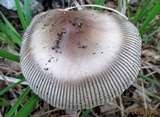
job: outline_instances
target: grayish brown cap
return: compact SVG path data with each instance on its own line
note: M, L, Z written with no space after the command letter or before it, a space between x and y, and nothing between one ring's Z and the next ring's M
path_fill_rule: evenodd
M141 41L139 34L135 26L118 14L112 13L102 13L98 11L85 10L79 11L50 10L35 17L25 33L23 39L21 51L21 66L23 74L32 90L44 100L54 106L61 109L81 109L90 108L110 102L116 97L123 93L123 91L130 86L137 76L140 69Z

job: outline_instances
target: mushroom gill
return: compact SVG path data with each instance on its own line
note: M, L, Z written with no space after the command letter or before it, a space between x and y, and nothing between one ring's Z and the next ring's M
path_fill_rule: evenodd
M75 11L53 10L46 11L48 12L37 15L32 21L24 35L21 50L21 64L22 72L32 90L44 100L54 106L61 109L81 109L90 108L110 102L116 97L123 93L123 91L130 86L137 76L140 68L141 40L138 31L134 25L118 14L108 12L104 13L98 11L88 10Z

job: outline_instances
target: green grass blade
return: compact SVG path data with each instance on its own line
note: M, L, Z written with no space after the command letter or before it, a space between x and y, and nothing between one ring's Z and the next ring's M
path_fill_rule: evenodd
M25 31L27 28L27 23L24 17L24 15L22 11L22 9L20 5L20 0L14 0L15 2L15 3L19 17L23 28Z
M151 8L151 5L152 7L155 2L155 0L147 0L147 1L144 5L136 14L133 21L133 24L135 24L141 20L145 15L147 15Z
M156 27L160 25L160 21L159 21L155 23L146 28L144 28L146 29L141 31L141 35L143 35L147 33Z
M9 45L14 48L14 49L19 50L19 49L12 40L13 39L11 39L6 35L5 34L5 33L0 32L0 41L5 43Z
M16 62L20 62L20 57L18 55L14 55L14 54L8 52L1 49L0 50L0 57L2 57Z
M118 0L118 10L120 13L122 8L121 4L121 0Z
M0 97L0 106L9 106L10 105L8 101Z
M159 83L156 81L142 74L139 74L138 77L142 78L148 81L149 82L154 84L160 87L160 83Z
M151 38L150 36L150 38L146 37L141 40L144 42L150 42L155 40L155 38Z
M21 104L24 99L28 94L31 90L28 86L25 91L23 93L18 99L14 105L9 111L6 116L7 117L13 117L13 115L18 108L20 104Z
M31 97L23 107L24 108L20 108L22 109L17 113L15 117L29 117L29 115L33 110L33 109L39 100L39 98L36 94L32 94L32 96Z
M145 28L146 27L147 27L149 23L153 20L158 13L160 13L160 0L158 0L158 1L151 11L148 16L143 23L139 29L139 32L142 33L142 32Z
M4 95L3 94L16 86L25 81L25 79L22 79L22 80L9 86L4 89L0 91L0 95Z
M87 109L80 117L87 117L88 115L91 111L91 109Z
M0 10L0 14L5 22L9 29L13 32L20 38L21 38L21 37L17 31L8 20L3 14Z
M102 5L103 6L105 2L105 0L94 0L94 3L97 5ZM97 10L102 11L102 8L100 8L94 7L94 10Z
M138 10L137 8L136 12L134 16L134 18L132 22L134 24L136 24L136 21L135 21L137 18L142 6L143 2L143 0L140 0L140 2L138 6Z
M32 18L31 14L30 1L31 0L26 0L24 1L25 11L25 16L27 24L27 27L30 23Z
M147 11L149 9L147 9L150 2L150 0L147 0L147 2L145 4L142 8L140 7L136 13L133 20L133 24L135 24L141 20ZM142 1L144 0L141 0L140 5L141 6L143 2Z
M15 43L16 43L20 46L21 46L22 40L8 28L2 23L0 21L0 30L5 33L5 34L13 39Z
M106 0L94 0L94 3L97 5L104 5L105 1Z
M130 12L128 0L126 0L127 10L127 15L129 22L130 20Z
M157 28L157 29L153 31L144 37L146 38L150 38L156 33L160 32L160 28ZM143 41L143 40L142 39L142 41Z

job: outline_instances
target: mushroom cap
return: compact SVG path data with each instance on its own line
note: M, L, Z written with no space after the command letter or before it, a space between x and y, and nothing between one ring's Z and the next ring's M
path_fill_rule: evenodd
M102 12L90 10L72 11L56 10L47 11L36 16L32 21L25 33L23 38L21 52L21 66L22 72L31 88L36 94L47 102L56 107L62 109L83 109L90 108L107 103L113 100L113 99L121 94L130 86L137 76L140 69L141 39L138 31L135 26L123 17L118 14L107 12Z

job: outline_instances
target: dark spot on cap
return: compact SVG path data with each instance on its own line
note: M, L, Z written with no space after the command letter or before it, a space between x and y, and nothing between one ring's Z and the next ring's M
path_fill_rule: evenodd
M94 51L93 55L96 54Z
M82 48L84 49L88 46L86 45L85 47L83 44Z
M56 43L55 47L58 48L60 48L60 43L63 38L64 38L64 34L66 33L66 29L64 27L60 33L57 33L58 38L57 39L55 42L56 42Z
M102 54L104 53L102 52L101 52Z
M44 70L48 71L48 68L44 68Z
M50 48L53 50L56 48L54 47Z
M56 63L58 60L59 59L56 59Z

